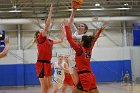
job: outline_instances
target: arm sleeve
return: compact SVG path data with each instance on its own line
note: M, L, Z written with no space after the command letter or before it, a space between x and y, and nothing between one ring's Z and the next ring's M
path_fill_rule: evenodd
M94 39L92 43L92 48L95 44L95 43L99 37L101 33L103 30L102 28L98 30L95 35Z
M66 34L67 39L71 46L75 51L77 51L81 48L80 47L77 43L73 41L72 36L72 34L71 34L68 26L65 26Z

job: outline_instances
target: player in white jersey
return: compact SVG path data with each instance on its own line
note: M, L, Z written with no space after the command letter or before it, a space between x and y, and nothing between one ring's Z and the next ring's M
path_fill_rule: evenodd
M71 56L67 55L64 55L64 60L65 62L64 67L66 68L65 73L65 77L62 88L62 93L66 93L66 90L68 86L70 87L71 91L74 89L74 85L73 80L71 74L70 68L71 70L71 68L69 64L69 57Z
M60 89L62 87L64 79L65 78L64 71L69 72L69 71L67 63L65 63L64 58L64 56L62 55L58 55L58 61L52 64L52 66L54 69L54 73L53 78L54 82L53 89L53 93L57 93L58 89Z
M88 26L84 23L80 23L78 27L75 26L74 21L74 15L76 11L77 10L73 9L72 10L70 17L70 27L73 34L73 39L76 40L81 40L83 35L85 35L88 29Z

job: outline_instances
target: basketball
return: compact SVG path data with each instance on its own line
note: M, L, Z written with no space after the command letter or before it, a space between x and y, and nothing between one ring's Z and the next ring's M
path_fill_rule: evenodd
M72 7L73 9L77 9L82 5L84 1L82 0L72 0Z

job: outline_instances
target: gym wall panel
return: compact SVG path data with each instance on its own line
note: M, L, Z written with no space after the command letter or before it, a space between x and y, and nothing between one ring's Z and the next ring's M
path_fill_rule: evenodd
M39 83L38 78L36 74L35 64L25 64L24 67L24 85L38 85Z
M34 85L38 85L39 83L38 79L36 75L35 64L16 64L12 65L0 65L0 86L17 86ZM114 61L97 61L93 62L92 60L91 65L91 66L96 77L98 83L99 82L118 82L122 81L122 77L125 70L128 70L130 72L130 76L132 76L131 71L131 61L129 60L118 60Z
M0 65L0 86L8 86L17 85L17 77L16 73L17 69L16 70L16 65ZM22 72L21 71L21 73L22 73Z
M133 45L136 46L140 46L140 29L136 29L138 30L133 30Z
M121 77L123 77L126 70L128 70L130 74L130 78L132 79L132 75L131 64L131 60L116 60L114 61L101 61L103 62L97 61L93 61L91 62L91 66L96 78L97 82L120 82L124 79Z
M36 75L35 66L35 64L16 64L12 65L0 65L0 76L1 74L0 79L0 86L18 86L33 85L38 85L39 83L38 79Z
M133 33L133 45L136 46L140 46L140 23L133 23L133 31L132 29Z

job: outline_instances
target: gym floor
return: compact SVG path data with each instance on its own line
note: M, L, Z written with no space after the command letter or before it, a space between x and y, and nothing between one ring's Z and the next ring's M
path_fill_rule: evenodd
M131 84L117 83L98 83L98 88L100 93L140 93L140 84ZM40 93L40 86L27 86L25 87L0 87L0 93ZM67 93L71 93L71 91L68 87L67 92ZM58 93L62 93L60 89L58 92ZM50 93L52 93L51 91Z

